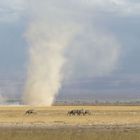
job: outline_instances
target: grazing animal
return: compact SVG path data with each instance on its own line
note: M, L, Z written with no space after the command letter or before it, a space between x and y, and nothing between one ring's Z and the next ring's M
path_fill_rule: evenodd
M79 116L83 115L83 116L87 115L91 115L90 111L88 110L80 109L82 110L74 110L68 111L67 115L71 116L75 116L75 115Z
M78 110L70 110L72 111L68 111L67 115L71 115L69 116L74 115L78 115Z
M36 112L32 109L28 110L25 112L25 115L30 115L35 113Z
M84 113L84 115L91 115L91 112L89 110L85 110Z

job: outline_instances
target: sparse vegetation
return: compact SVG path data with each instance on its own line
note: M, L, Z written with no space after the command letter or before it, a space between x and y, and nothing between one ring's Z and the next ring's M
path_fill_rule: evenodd
M6 107L0 107L0 123L14 123L21 125L25 123L26 124L32 124L57 125L65 125L63 124L72 125L97 125L95 124L104 125L121 125L130 124L128 125L135 124L140 124L140 106L63 106L43 107L31 107L31 108L27 106L19 107L21 106L12 107L8 106ZM89 110L91 113L91 115L69 116L67 114L68 111L73 110L81 110L82 108L85 110ZM38 113L34 113L31 115L25 115L25 111L32 109Z
M14 129L0 129L0 139L3 140L41 140L140 140L140 130L130 129L116 130L118 129L112 130L114 129L107 130L109 129L82 129L78 128L72 129L68 128L64 129L65 128L55 129L18 129L12 128Z
M0 140L32 140L30 139L37 140L86 140L140 140L140 106L64 106L42 107L31 107L26 106L12 107L4 106L6 107L0 107ZM80 110L82 109L91 111L91 115L84 115L67 116L67 112L71 110ZM25 112L32 109L37 113L30 115L25 115ZM133 127L128 128L132 125Z

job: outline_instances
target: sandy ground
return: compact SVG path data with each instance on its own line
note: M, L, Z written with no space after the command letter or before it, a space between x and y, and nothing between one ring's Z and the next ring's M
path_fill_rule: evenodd
M69 126L89 126L87 127L94 126L130 126L134 127L136 126L140 127L140 106L62 106L44 107L24 106L0 106L0 127L7 126L13 127L17 126L28 127L30 126L35 127L39 126L46 127L44 126L51 127L55 127L60 126L58 127ZM82 116L69 116L68 117L67 112L73 109L83 109L81 108L85 109L90 110L91 114L92 115ZM25 112L29 109L34 109L36 113L30 115L26 115Z

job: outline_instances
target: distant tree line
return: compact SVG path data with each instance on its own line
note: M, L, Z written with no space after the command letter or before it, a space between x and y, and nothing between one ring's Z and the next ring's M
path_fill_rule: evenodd
M66 101L57 101L53 104L56 105L86 105L84 106L89 105L95 105L96 107L96 105L100 106L104 105L102 106L114 106L112 105L119 106L128 106L126 105L131 106L139 106L140 105L140 101L102 101L96 100L92 102L88 102L84 101L86 102L82 101L68 101L70 102Z

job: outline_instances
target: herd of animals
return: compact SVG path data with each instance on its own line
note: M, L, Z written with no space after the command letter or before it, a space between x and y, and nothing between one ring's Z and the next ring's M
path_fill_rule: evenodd
M87 115L91 115L91 112L88 110L81 109L77 109L75 110L71 110L67 112L67 115L70 116L77 116L75 115L79 116L83 115L83 116ZM26 115L36 114L36 111L32 109L28 110L25 112L25 116Z
M81 109L79 110L74 110L68 111L67 115L72 116L73 114L73 116L77 115L78 116L83 115L83 116L87 115L91 115L91 112L88 110Z

